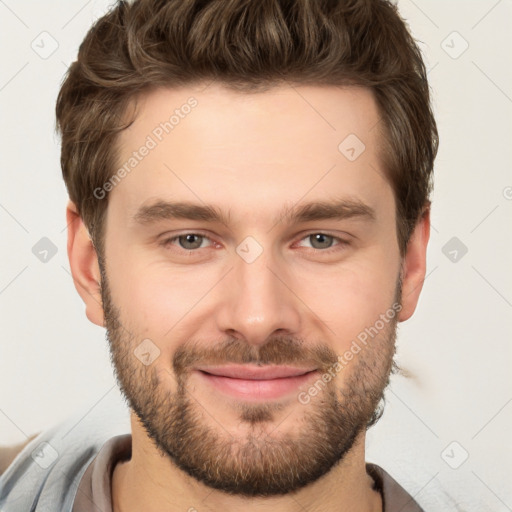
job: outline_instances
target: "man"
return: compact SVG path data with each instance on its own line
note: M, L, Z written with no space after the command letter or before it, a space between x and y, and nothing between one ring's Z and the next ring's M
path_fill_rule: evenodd
M193 511L198 510L419 511L419 505L381 468L365 463L365 431L380 417L382 396L393 367L397 323L408 319L414 312L423 283L429 234L429 197L437 136L422 57L393 4L382 0L323 2L164 1L142 0L117 5L90 29L61 89L57 104L57 118L62 137L62 169L70 197L67 209L69 259L76 288L85 303L88 320L106 328L117 379L131 409L131 435L106 436L106 426L78 424L69 437L59 426L28 444L0 478L0 504L7 510Z

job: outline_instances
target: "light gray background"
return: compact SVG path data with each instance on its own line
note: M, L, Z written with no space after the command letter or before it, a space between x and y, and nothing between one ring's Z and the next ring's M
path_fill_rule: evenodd
M401 0L398 5L425 53L441 137L433 200L431 241L428 253L428 275L416 315L399 328L399 363L413 373L413 378L394 377L388 392L385 416L368 434L368 459L385 467L428 510L512 511L512 440L511 336L512 332L512 229L512 67L512 4L511 0L453 1ZM109 1L19 2L0 0L1 65L0 70L0 125L1 163L0 216L1 234L0 305L2 322L0 352L0 444L19 442L73 414L84 415L123 410L110 365L104 331L86 320L83 304L73 286L66 254L65 187L60 175L59 142L54 132L54 107L59 85L89 25L107 9ZM43 236L55 243L57 254L42 263L31 250Z

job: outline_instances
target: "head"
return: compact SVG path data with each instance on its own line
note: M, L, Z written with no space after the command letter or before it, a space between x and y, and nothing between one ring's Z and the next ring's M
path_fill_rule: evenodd
M117 378L129 404L154 445L178 467L208 485L231 493L268 495L288 492L313 482L343 460L366 427L373 422L393 365L396 325L413 314L425 274L432 169L437 147L437 132L431 109L425 68L418 49L392 3L384 1L312 2L138 1L120 3L94 25L86 37L60 91L57 106L58 126L62 135L62 170L70 198L68 250L75 282L93 322L106 327ZM227 364L295 365L309 370L294 392L275 398L237 398L213 384L203 368Z

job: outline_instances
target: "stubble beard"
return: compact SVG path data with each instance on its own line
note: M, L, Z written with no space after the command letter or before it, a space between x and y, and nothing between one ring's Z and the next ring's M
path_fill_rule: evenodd
M254 347L236 338L230 338L215 347L204 348L204 344L184 343L174 354L172 363L176 388L174 392L164 389L155 364L145 366L134 355L133 351L140 341L122 326L120 310L113 304L105 272L101 268L103 306L111 359L118 384L129 405L162 455L166 457L178 468L205 485L232 495L270 497L293 492L317 480L342 461L350 451L359 434L377 421L382 412L383 394L394 364L397 318L393 318L378 335L367 344L341 372L344 385L336 387L336 379L332 380L307 404L288 405L290 413L286 413L286 405L276 401L261 403L240 402L234 405L240 419L248 428L243 436L235 437L222 425L223 415L220 409L213 419L189 388L188 383L193 362L220 363L293 364L316 358L324 371L337 361L337 355L324 344L312 346L288 337L271 338L265 345ZM286 417L297 407L302 408L301 422L287 429ZM398 282L395 303L399 303L402 283Z

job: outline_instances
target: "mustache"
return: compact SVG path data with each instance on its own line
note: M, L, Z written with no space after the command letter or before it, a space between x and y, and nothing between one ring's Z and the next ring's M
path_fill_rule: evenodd
M253 364L261 366L268 365L288 365L313 366L325 372L337 362L338 356L331 348L323 344L312 344L289 337L274 337L264 344L260 346L251 345L237 338L230 338L214 346L206 346L197 342L189 342L179 347L175 352L173 358L173 368L176 375L181 375L199 365L248 364Z

